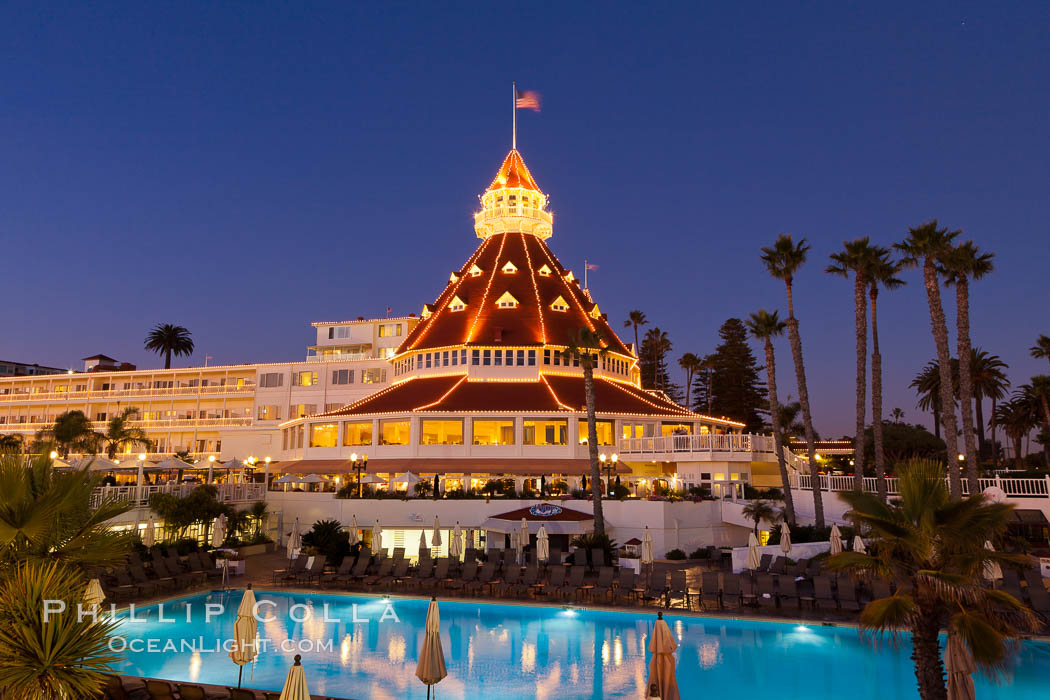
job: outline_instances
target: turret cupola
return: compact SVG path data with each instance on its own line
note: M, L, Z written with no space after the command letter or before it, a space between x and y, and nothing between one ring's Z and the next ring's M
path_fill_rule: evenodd
M495 178L481 198L482 210L474 214L476 235L483 239L496 234L511 232L527 233L545 239L552 235L553 215L546 210L547 198L539 189L517 149L512 149L508 154Z

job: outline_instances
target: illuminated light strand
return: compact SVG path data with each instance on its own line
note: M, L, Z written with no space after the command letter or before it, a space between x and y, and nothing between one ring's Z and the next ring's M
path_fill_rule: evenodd
M649 405L654 408L667 410L671 408L670 406L661 406L644 397L636 395L619 384L609 382L617 389ZM697 415L676 405L673 406L681 415Z
M519 234L525 254L532 284L534 289L541 329L541 342L546 343L547 338L543 313L543 305L541 301L535 272L532 264L527 242L523 234Z
M582 305L576 297L575 299L573 285L567 282L565 286L569 288L570 295L576 303L587 325L591 332L597 331L591 321L590 315L585 311ZM543 245L541 249L551 264L554 264L553 257L546 245Z
M547 380L544 374L540 374L540 377L544 385L546 386L552 397L558 405L572 412L579 412L579 410L571 407L563 403L558 396Z
M464 341L465 344L471 341L480 317L484 310L485 306L492 283L498 271L498 266L494 264L493 270L488 280L480 303L472 324ZM506 236L505 234L500 237L500 245L495 257L497 261L502 256L502 252L506 241Z
M423 328L418 337L406 348L406 352L413 349L417 348L420 342L425 338L429 331L436 323L441 314L445 309L452 297L457 295L459 289L467 275L460 275L460 277L450 291L447 286L443 294L445 298L438 308L426 323L422 323L417 326L416 330ZM486 238L467 262L463 269L469 269L467 266L474 264L489 244L490 238ZM441 301L441 297L435 302L435 306ZM406 337L406 343L410 340Z
M436 401L413 408L412 411L421 411L441 403L449 396L467 379L467 375L465 373L460 380L456 382L440 397Z

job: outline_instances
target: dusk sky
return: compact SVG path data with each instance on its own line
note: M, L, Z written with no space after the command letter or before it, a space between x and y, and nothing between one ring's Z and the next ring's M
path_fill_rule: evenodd
M796 297L818 430L828 437L852 432L854 392L852 283L823 273L829 254L859 235L887 245L934 216L996 254L997 271L972 287L973 342L1007 361L1015 385L1050 367L1027 356L1038 333L1050 333L1047 286L1050 161L1050 3L761 3L597 4L163 3L100 3L7 3L0 11L0 358L71 368L99 351L146 368L162 361L141 347L150 326L165 321L190 328L199 349L185 364L302 360L313 337L309 322L419 312L477 246L470 215L510 146L511 83L543 93L543 112L519 114L519 147L556 215L551 249L582 277L584 259L601 266L589 279L596 300L618 329L629 309L642 309L674 342L673 357L712 352L721 322L763 308L784 310L784 288L762 269L758 252L782 231L809 238L814 250L797 281ZM907 383L935 353L919 273L907 272L908 287L882 295L880 309L888 411L899 405L909 421L922 420ZM796 394L787 341L779 343L781 395Z

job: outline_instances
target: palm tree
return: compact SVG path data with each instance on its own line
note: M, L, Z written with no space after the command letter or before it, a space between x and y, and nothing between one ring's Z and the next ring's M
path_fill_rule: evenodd
M91 421L81 410L73 410L62 413L56 417L52 426L38 432L37 439L41 441L54 443L56 450L65 458L71 451L78 452L94 453L97 448L97 435L92 429Z
M949 460L949 479L951 496L958 500L962 495L960 470L952 463L952 457L958 453L957 425L954 398L952 394L952 383L947 326L941 299L937 264L939 259L951 246L959 231L950 232L945 228L939 228L935 219L909 230L909 237L894 247L903 254L902 263L908 267L921 266L928 302L932 332L936 347L940 376L940 406L943 429Z
M808 463L810 467L816 526L823 529L825 523L823 504L819 474L816 465L815 437L806 380L802 346L797 319L794 314L793 297L793 286L794 276L805 262L810 247L804 238L796 244L790 235L780 234L772 247L763 247L761 258L771 276L784 282L786 288L788 315L786 321L789 339L793 357L808 449Z
M647 325L648 321L644 312L637 310L633 310L628 313L628 318L624 323L624 327L633 327L635 339L634 348L636 356L640 353L640 347L638 333L639 326Z
M983 454L985 446L983 399L986 397L991 398L993 415L995 408L996 402L1005 396L1010 383L1004 371L1008 366L996 355L992 355L978 348L974 348L971 355L970 368L975 401L977 432L979 451ZM991 420L991 449L993 465L997 465L998 453L995 441L995 423L994 415Z
M1041 334L1038 338L1035 346L1030 348L1030 356L1036 359L1046 359L1050 362L1050 336Z
M759 526L763 520L772 524L776 522L779 518L779 514L773 506L767 501L760 499L756 499L745 505L741 511L743 516L754 521L754 533L756 537L758 536ZM789 525L792 524L789 520Z
M940 259L948 285L954 285L956 292L957 324L957 350L959 361L959 399L966 463L966 473L971 492L978 490L978 455L975 439L973 404L973 377L970 365L972 357L972 346L970 334L970 318L969 287L970 279L978 280L993 270L993 254L981 252L971 240L942 252Z
M101 439L108 457L112 460L120 452L124 451L128 447L142 446L148 451L153 443L147 438L147 433L141 428L132 426L131 421L139 414L139 409L134 407L128 407L109 420L106 431L100 434Z
M848 278L852 271L854 279L856 361L856 410L854 448L855 457L854 486L855 490L862 490L864 481L864 437L866 421L867 353L867 304L871 270L880 256L888 256L888 250L871 245L868 236L844 243L844 250L830 255L832 263L826 268L825 272Z
M883 579L896 592L886 598L878 598L867 604L860 615L860 626L877 636L897 637L902 629L910 630L916 679L922 700L943 700L947 697L939 641L940 630L945 627L967 644L977 664L988 671L1004 667L1012 650L1009 640L1037 628L1038 620L1032 612L1006 591L987 587L983 578L984 566L991 563L1019 568L1029 565L1029 557L985 549L984 543L1002 538L1013 515L1013 505L989 503L981 493L960 501L952 497L944 483L942 464L918 461L898 469L901 497L888 504L872 494L851 491L840 494L850 507L849 518L869 532L870 554L846 552L828 558L828 568Z
M694 375L699 372L703 362L700 357L692 353L685 353L679 360L679 365L686 373L686 382L685 387L686 391L685 408L691 408L691 391Z
M903 419L905 415L904 411L898 407L895 407L891 412L891 416L893 419L894 423L899 424Z
M598 441L596 425L596 409L593 371L600 358L607 353L607 345L598 333L582 327L574 333L570 331L567 346L563 352L563 357L571 362L578 362L583 371L588 431L588 447L591 470L591 486L594 517L594 531L597 536L605 534L601 487L602 482L598 454Z
M941 379L939 364L936 360L931 360L912 381L909 386L915 389L919 398L917 406L920 410L932 412L933 417L934 433L938 440L941 436L941 398L940 387Z
M1031 401L1020 395L1015 395L1012 399L997 405L993 412L993 417L997 424L1001 425L1007 437L1013 441L1016 465L1018 469L1023 469L1022 443L1024 438L1038 423L1033 410Z
M1044 424L1047 428L1050 428L1050 376L1044 375L1038 375L1031 378L1030 382L1020 388L1023 393L1033 404L1037 404L1041 410L1036 413L1041 413Z
M769 408L773 431L775 450L783 488L785 505L785 516L790 526L796 525L791 487L784 455L780 419L780 409L777 392L775 357L772 339L782 335L786 324L779 319L777 311L770 312L763 310L752 314L746 324L752 335L764 343L769 403Z
M880 248L868 271L869 283L869 297L871 310L872 348L872 367L871 371L872 393L872 427L877 494L884 502L887 496L886 473L886 461L883 436L882 401L882 358L879 344L877 302L880 286L889 290L898 288L906 284L897 275L901 268L901 263L892 259L888 249ZM903 411L894 408L894 417L898 423L903 416Z
M165 356L165 369L170 369L172 355L179 356L190 356L194 350L194 344L189 331L185 327L169 324L159 324L150 331L144 342L144 348Z

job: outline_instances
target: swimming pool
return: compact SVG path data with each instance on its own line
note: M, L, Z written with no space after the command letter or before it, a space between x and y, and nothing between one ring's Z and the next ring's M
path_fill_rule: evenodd
M442 638L449 676L438 685L439 698L514 700L642 698L647 671L646 648L655 613L592 611L533 606L441 601ZM780 698L830 698L856 700L892 700L917 698L908 648L872 650L852 628L815 626L668 615L667 620L678 641L677 674L683 698L761 697L771 693ZM259 634L275 646L259 655L255 667L244 667L245 686L279 691L295 653L302 653L311 693L370 700L425 698L425 691L414 675L428 601L390 598L395 621L382 599L373 597L257 591L261 618ZM242 592L195 595L165 604L163 615L156 605L136 610L135 617L143 622L124 622L120 635L142 647L122 649L124 660L114 666L121 673L221 685L237 685L237 668L215 640L230 638ZM977 696L983 700L1045 697L1050 687L1050 643L1025 642L1008 682L999 686L977 677ZM225 604L225 610L205 624L206 604ZM153 653L144 647L148 639L156 640Z

